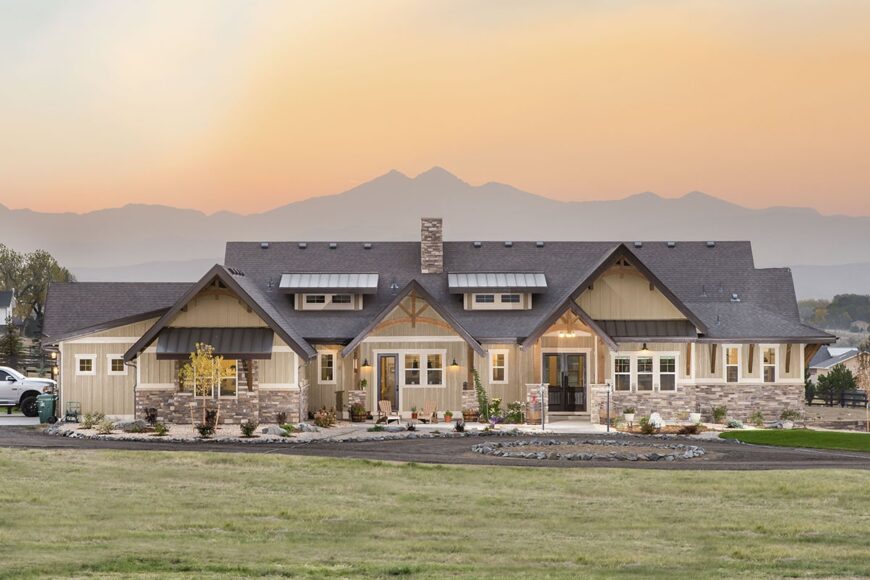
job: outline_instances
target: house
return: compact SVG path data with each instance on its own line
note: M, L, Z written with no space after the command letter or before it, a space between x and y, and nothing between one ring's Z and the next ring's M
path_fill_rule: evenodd
M58 349L61 402L80 401L84 410L138 416L153 406L164 421L189 422L194 395L178 382L178 371L198 341L212 344L236 375L216 389L223 420L236 422L250 416L266 423L284 411L292 421L341 399L362 404L375 415L382 399L404 415L432 400L440 411L475 407L474 372L492 398L536 404L543 384L549 416L600 420L610 390L614 412L631 405L641 414L657 411L667 418L698 409L708 415L713 406L726 405L731 416L745 418L757 409L770 416L803 405L804 368L819 348L836 337L800 323L791 272L783 268L757 269L749 242L569 242L443 241L441 218L423 218L420 242L229 242L223 265L215 265L195 284L72 283L51 285L46 305L44 342Z
M817 384L819 377L826 375L833 367L841 364L852 372L855 376L860 388L866 390L870 390L870 385L862 384L862 380L860 370L860 350L856 347L848 347L838 348L822 346L808 364L808 379Z
M13 318L16 304L15 292L14 289L8 290L0 291L0 325L4 326L7 324L7 320Z

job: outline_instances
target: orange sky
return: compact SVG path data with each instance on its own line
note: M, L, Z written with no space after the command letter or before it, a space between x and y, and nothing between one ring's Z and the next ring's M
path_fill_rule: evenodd
M39 2L6 0L0 8L0 203L16 208L77 212L138 202L251 213L307 197L340 192L394 168L411 175L440 164L471 183L498 181L556 199L608 199L648 190L672 197L697 189L748 206L791 205L817 207L825 213L870 214L870 2L788 0L519 2L514 0L468 1L303 2L265 1Z

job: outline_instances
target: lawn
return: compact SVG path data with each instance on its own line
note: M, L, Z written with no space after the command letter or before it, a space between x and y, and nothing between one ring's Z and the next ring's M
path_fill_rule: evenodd
M817 431L802 429L794 429L792 430L761 430L731 431L720 434L720 438L735 439L747 443L778 446L841 450L870 452L870 433L852 433Z
M825 471L699 472L656 470L451 467L251 454L16 450L0 449L0 479L5 499L0 518L0 576L220 576L380 577L397 575L498 577L659 576L717 577L856 576L866 574L870 540L870 471Z

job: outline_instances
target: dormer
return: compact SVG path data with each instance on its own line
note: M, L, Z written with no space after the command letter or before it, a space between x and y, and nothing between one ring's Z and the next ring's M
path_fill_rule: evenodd
M465 273L448 273L448 285L450 293L463 295L464 310L530 310L533 306L533 295L546 291L547 287L546 277L543 273L535 272L467 272Z
M379 276L374 273L284 273L279 283L279 291L293 296L295 310L329 311L340 310L362 310L364 302L364 295L376 294Z

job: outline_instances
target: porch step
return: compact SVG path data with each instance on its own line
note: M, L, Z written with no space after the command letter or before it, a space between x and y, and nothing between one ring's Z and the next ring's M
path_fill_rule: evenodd
M547 418L549 422L569 421L582 422L587 422L591 420L589 412L547 412Z

